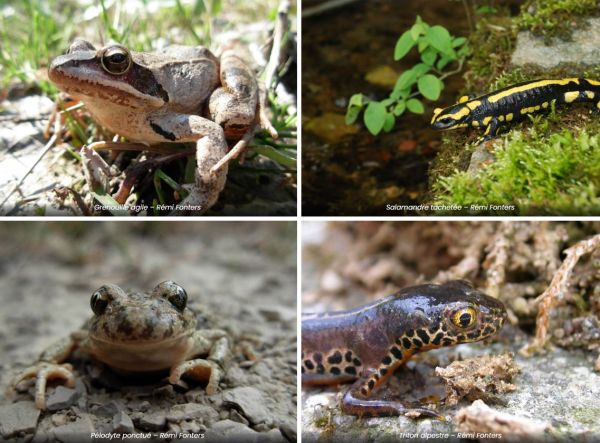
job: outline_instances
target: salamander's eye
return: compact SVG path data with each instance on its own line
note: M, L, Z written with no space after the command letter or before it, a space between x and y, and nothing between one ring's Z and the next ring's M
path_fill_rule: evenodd
M108 293L107 289L103 286L96 291L92 296L90 302L93 313L99 316L105 312L108 305Z
M445 124L450 124L452 121L452 119L448 117L445 117L441 119L440 118L439 122Z
M477 313L475 309L471 307L467 307L458 310L452 314L451 319L453 325L459 328L464 329L468 328L474 323L477 317Z
M132 65L132 58L130 53L126 48L119 46L113 46L107 48L101 56L101 63L104 70L109 73L115 75L120 75L128 72Z

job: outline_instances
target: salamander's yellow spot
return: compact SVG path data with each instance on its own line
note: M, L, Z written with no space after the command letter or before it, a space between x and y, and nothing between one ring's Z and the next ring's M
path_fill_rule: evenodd
M472 126L477 127L479 126L479 122L477 121L473 121L472 124Z
M595 93L591 91L586 91L586 94L588 98L593 99L595 95Z
M536 111L540 110L540 106L538 105L539 106L535 106L535 111Z
M440 108L436 108L434 111L434 116L436 116L444 109Z
M543 86L554 85L566 85L571 82L576 82L574 83L579 84L579 80L576 78L567 78L569 79L555 80L544 80L527 84L525 85L514 87L493 95L489 96L487 100L491 103L494 103L504 98L514 94L532 89L538 88ZM599 85L600 83L595 83Z
M526 114L528 112L528 108L524 108L522 109L521 109L520 113L522 114Z
M588 79L587 78L588 83L591 83L589 84L600 86L600 82L594 80Z
M570 103L577 99L579 95L579 91L572 91L564 94L564 98L566 103Z
M448 114L444 116L450 118L451 118L457 121L459 121L464 117L465 117L471 113L469 112L471 112L469 108L465 106L460 109L461 110L453 114Z
M513 120L513 113L509 113L506 117L506 121L509 122Z
M463 96L459 99L459 103L463 103L469 100L469 98L466 94L465 96Z
M485 117L483 120L483 125L485 126L489 125L490 120L491 122L492 117Z
M504 116L500 116L498 117L499 121L503 122L505 118Z
M542 105L543 108L547 108L549 104L548 102L544 102Z
M482 104L481 103L481 102L477 100L476 101L470 102L465 105L472 110L473 110Z

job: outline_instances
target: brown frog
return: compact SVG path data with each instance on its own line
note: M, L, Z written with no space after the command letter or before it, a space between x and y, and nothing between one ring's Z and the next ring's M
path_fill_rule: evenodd
M41 354L39 362L16 375L9 385L5 395L9 396L23 379L36 377L35 399L38 409L45 408L45 391L47 380L57 378L65 379L67 386L72 387L76 384L72 365L63 363L76 349L111 367L114 371L127 375L140 372L151 372L169 369L169 382L175 384L185 372L195 378L207 381L206 392L211 395L215 394L229 356L229 344L226 332L218 329L208 329L196 330L197 324L195 316L187 306L187 293L182 287L172 281L166 281L156 286L151 293L126 292L115 285L103 285L91 296L91 307L94 315L81 330L56 343ZM207 356L204 360L197 356Z
M214 204L225 184L228 161L244 152L253 136L255 127L259 123L275 138L277 133L264 113L266 95L249 67L231 51L227 51L219 58L203 47L170 46L158 53L144 53L134 52L115 42L97 50L88 41L78 40L71 45L67 54L54 58L48 70L48 76L58 89L85 103L87 109L97 122L129 140L153 144L167 142L196 142L197 164L194 184L183 185L190 195L181 203L203 212ZM229 152L226 139L240 140Z

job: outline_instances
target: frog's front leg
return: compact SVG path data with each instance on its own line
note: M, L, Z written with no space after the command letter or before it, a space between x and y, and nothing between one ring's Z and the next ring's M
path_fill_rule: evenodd
M226 332L221 330L201 330L195 332L193 338L194 344L189 353L190 356L209 354L206 359L195 359L186 361L171 368L169 380L172 384L177 383L183 374L187 373L193 377L204 381L209 380L205 391L210 395L215 394L223 372L229 359L229 344L226 336Z
M59 364L68 358L77 346L78 341L70 337L58 341L42 353L38 363L19 372L10 382L6 391L6 396L11 396L16 387L22 380L36 377L35 397L35 401L37 409L44 409L46 403L45 394L47 381L52 379L59 378L66 380L66 385L71 388L75 386L75 379L72 365L68 364Z
M171 115L160 115L151 117L149 121L152 130L168 140L180 142L196 142L197 152L197 165L195 177L195 183L183 186L189 193L188 197L182 201L181 205L201 206L200 212L205 211L217 201L219 194L225 186L227 171L226 166L216 174L211 174L211 168L228 153L228 146L225 139L225 135L222 128L211 120L195 115L177 114Z
M260 87L251 69L238 57L231 51L227 51L221 56L220 77L222 86L214 91L209 100L209 111L212 119L223 128L228 139L239 139L239 141L219 163L213 166L212 171L214 175L232 159L240 156L240 162L242 162L247 148L254 134L254 127L258 121L270 134L273 138L277 138L277 132L271 124L265 113L266 101L266 91Z
M362 371L360 378L353 385L344 397L341 404L341 409L343 413L351 415L357 415L363 417L381 417L388 416L407 415L415 417L422 415L433 417L441 420L445 420L443 416L432 410L413 404L405 403L397 401L392 401L373 399L367 398L375 386L380 384L386 377L381 375L376 369L368 368Z

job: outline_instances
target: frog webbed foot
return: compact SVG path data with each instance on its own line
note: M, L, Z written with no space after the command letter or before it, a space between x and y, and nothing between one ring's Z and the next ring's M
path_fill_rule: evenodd
M183 374L188 374L197 379L205 381L208 380L208 383L206 389L207 394L212 395L216 393L222 375L220 366L215 362L203 359L194 359L183 363L172 368L170 372L169 382L173 384L177 383Z
M10 383L6 391L6 396L10 396L18 384L23 380L36 377L35 396L35 401L37 409L44 409L46 404L45 394L47 381L57 378L61 378L66 380L65 384L70 388L75 387L75 379L72 365L67 363L63 364L59 364L44 362L40 362L37 364L25 369L17 374Z

